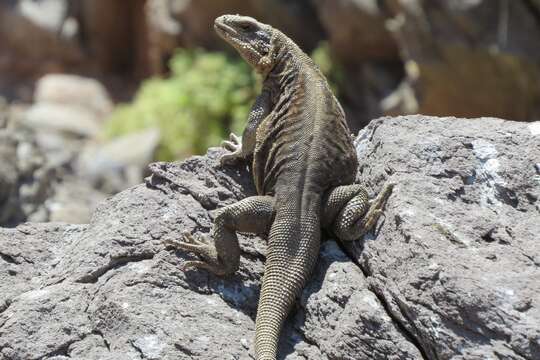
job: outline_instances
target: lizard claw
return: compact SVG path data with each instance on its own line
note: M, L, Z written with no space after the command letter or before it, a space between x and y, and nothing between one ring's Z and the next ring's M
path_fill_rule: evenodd
M238 160L243 158L242 155L242 146L241 139L233 133L231 133L228 141L223 141L221 145L226 150L230 151L230 153L225 154L221 157L220 161L221 165L228 165L232 164Z
M216 250L214 245L209 244L210 239L204 235L193 236L188 232L183 232L183 241L173 240L169 239L163 241L164 245L174 248L191 252L197 255L201 259L197 260L189 260L184 262L180 267L182 271L186 271L194 269L205 269L219 276L222 276L227 274L226 270L219 266L217 259L218 259Z
M222 142L221 146L227 150L232 151L237 151L240 146L241 148L241 140L238 136L233 133L231 133L228 141L226 140Z
M193 252L198 253L209 245L195 237L188 232L184 232L182 235L184 241L175 240L169 239L163 241L163 245L177 249L184 250Z

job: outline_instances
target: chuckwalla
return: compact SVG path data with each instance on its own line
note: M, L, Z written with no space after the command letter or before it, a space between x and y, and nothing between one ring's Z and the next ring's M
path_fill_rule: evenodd
M249 232L268 236L268 250L256 320L255 351L257 360L275 360L279 335L285 319L309 278L318 257L322 226L344 242L358 239L375 224L392 189L392 184L386 185L374 201L369 202L365 189L354 182L357 169L357 158L343 110L318 67L295 43L280 31L249 17L237 15L222 15L215 20L215 31L225 40L264 78L262 89L252 108L241 140L233 134L223 145L230 152L221 158L222 164L227 165L239 160L250 161L258 196L249 197L223 208L215 220L212 238L185 234L183 241L169 241L168 245L196 253L202 260L186 262L185 266L205 269L220 276L233 274L239 268L240 250L236 232Z

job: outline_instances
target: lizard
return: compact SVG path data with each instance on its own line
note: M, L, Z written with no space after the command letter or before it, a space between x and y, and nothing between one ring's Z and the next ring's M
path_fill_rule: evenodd
M236 232L260 234L268 238L267 254L256 318L255 351L257 360L276 360L279 335L287 316L304 287L317 261L321 239L321 228L326 229L344 242L358 239L375 225L392 191L393 184L387 184L374 200L369 201L366 189L361 184L354 184L358 165L357 156L341 105L333 94L324 76L312 60L293 41L280 31L251 17L236 15L223 15L215 19L214 27L217 34L236 49L243 59L263 77L262 89L252 107L241 139L233 133L222 145L228 152L220 158L221 165L226 166L242 161L249 163L258 195L249 197L222 208L214 221L213 236L184 234L182 241L170 240L165 242L174 248L195 253L200 259L185 262L184 269L201 268L220 276L232 275L239 267L241 252Z

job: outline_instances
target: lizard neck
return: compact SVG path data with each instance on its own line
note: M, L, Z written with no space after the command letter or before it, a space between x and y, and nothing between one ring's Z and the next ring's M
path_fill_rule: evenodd
M308 65L313 64L311 59L292 41L279 31L275 30L276 32L273 37L271 55L274 65L265 76L265 80L266 80L274 85L279 85L279 91L284 91L286 86L293 85L293 80L297 79L302 67Z

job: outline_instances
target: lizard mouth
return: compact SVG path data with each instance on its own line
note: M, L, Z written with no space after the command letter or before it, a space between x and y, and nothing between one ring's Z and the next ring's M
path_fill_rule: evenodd
M214 21L214 28L217 34L233 46L239 50L242 56L246 55L247 52L254 56L258 57L263 56L245 40L243 35L237 31L234 27L230 26L225 23L221 21Z
M235 29L217 20L214 24L214 28L217 33L221 36L227 39L232 37L237 33Z

